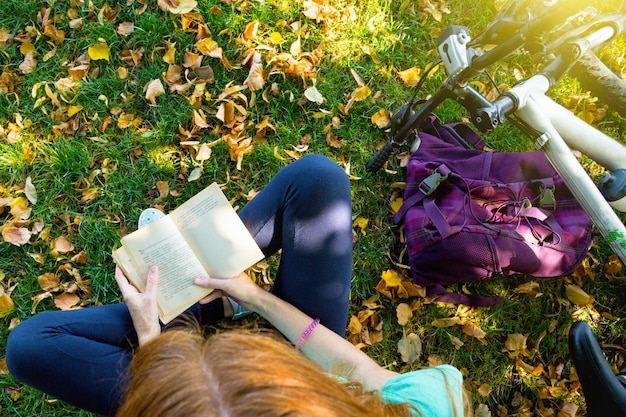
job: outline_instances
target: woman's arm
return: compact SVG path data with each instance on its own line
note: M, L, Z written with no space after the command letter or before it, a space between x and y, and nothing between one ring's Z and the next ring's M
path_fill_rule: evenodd
M196 280L196 285L207 288L222 290L246 308L259 314L265 318L290 341L295 344L311 323L313 319L295 307L256 285L244 273L234 278L226 279L200 278ZM317 363L326 371L331 371L344 366L349 379L362 383L369 389L380 389L387 380L398 374L381 367L368 356L349 342L332 331L320 324L312 332L301 349L304 354Z

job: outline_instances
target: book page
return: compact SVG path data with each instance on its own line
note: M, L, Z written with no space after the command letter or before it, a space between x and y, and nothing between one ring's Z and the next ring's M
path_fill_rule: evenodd
M122 246L116 250L112 252L112 257L116 264L120 267L131 284L141 291L144 291L146 282L144 276L138 271L136 269L133 263L132 259L124 246Z
M218 278L231 277L243 271L264 258L264 255L227 199L217 184L213 183L169 214L172 219L189 244L194 250L210 276Z
M159 266L158 302L163 323L169 317L174 317L211 292L212 290L199 287L194 284L194 278L208 275L202 265L196 257L190 247L169 217L166 216L120 239L126 252L131 259L135 269L141 276L141 282L134 283L141 291L145 286L145 277L150 266L155 265Z

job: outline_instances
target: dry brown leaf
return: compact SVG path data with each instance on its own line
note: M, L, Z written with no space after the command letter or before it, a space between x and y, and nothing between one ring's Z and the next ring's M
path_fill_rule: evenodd
M173 14L185 14L191 12L197 5L197 0L159 0L159 5L165 4L165 10L167 10Z
M404 303L400 303L396 308L396 312L398 321L398 324L402 326L406 325L411 320L413 313L411 308L408 304Z
M54 298L54 302L57 307L61 310L68 310L74 308L79 301L80 301L79 297L75 294L69 293L64 293Z
M31 236L31 232L27 229L23 227L6 226L2 228L2 232L3 238L5 242L10 243L16 246L20 246L24 245L28 243Z
M326 143L333 148L338 149L342 147L341 139L340 141L339 137L331 132L326 133Z
M26 177L26 182L24 185L24 193L26 197L31 204L36 204L37 202L37 190L33 184L33 183L30 177L28 177L27 179Z
M406 292L408 297L422 297L422 298L426 297L426 288L413 283L409 281L404 280L401 282L401 286Z
M197 68L201 67L203 56L189 51L185 51L185 53L183 57L183 66L186 68Z
M85 252L81 250L80 252L73 256L72 256L71 260L76 263L80 264L84 264L83 265L87 263L87 257Z
M7 28L0 28L0 48L4 48L9 44L10 44L13 37L10 30Z
M118 33L123 36L127 36L131 34L134 30L135 28L133 23L131 22L124 22L119 24L118 29Z
M133 125L134 118L134 114L125 113L123 113L119 116L118 121L118 126L120 129L124 129L128 128Z
M485 384L481 384L477 390L477 391L481 396L486 397L490 395L492 391L492 386L489 384L483 383Z
M414 333L407 334L409 335L404 335L398 343L398 352L400 353L402 361L409 364L413 364L421 355L422 351L422 343L421 339L418 335Z
M566 405L565 403L559 412L558 411L557 417L576 417L577 415L578 408L579 408L576 404L572 403L566 403Z
M527 336L517 333L513 334L509 334L505 343L505 347L502 351L508 352L510 357L512 358L521 354L527 357L530 355L527 348Z
M205 143L203 143L198 150L195 159L199 161L204 161L209 160L212 154L212 149Z
M444 328L449 327L456 325L460 325L464 324L466 320L464 318L458 317L454 316L456 317L451 317L438 319L434 320L431 324L436 327L440 328Z
M90 69L90 66L86 64L81 64L68 68L68 71L73 79L76 80L81 80L85 78L88 74Z
M66 236L61 236L59 237L53 241L52 248L55 252L62 254L72 251L75 248Z
M474 417L490 417L493 415L486 404L479 404L476 408L476 409L474 413Z
M156 187L159 193L159 199L161 199L166 198L169 193L169 183L166 181L157 181L156 183Z
M617 273L621 271L623 267L621 262L617 256L615 255L611 255L608 259L605 265L605 273L612 275Z
M260 54L256 51L251 55L250 62L250 70L248 75L246 79L243 83L245 85L252 91L256 91L261 89L265 86L266 73L263 67L262 58Z
M448 334L448 335L451 341L457 350L461 348L464 344L464 342L457 337L449 333Z
M30 52L32 53L27 53L24 57L24 59L20 65L18 67L23 74L28 74L32 72L36 67L38 63L34 52Z
M156 98L165 93L165 91L160 79L154 79L145 85L143 90L145 93L145 98L149 101L152 106L156 106Z
M56 289L60 286L60 278L56 274L48 272L41 275L37 277L40 287L41 285L42 290L47 291L52 291Z
M525 283L518 286L514 289L514 292L524 294L537 294L538 292L539 287L539 283L535 281L531 281L526 283Z
M198 128L202 129L210 127L210 126L207 121L204 112L200 109L194 109L193 112L193 120L194 126L198 127Z
M486 334L477 324L467 320L462 326L462 331L466 334L477 339L477 340L483 344L486 344L485 338Z

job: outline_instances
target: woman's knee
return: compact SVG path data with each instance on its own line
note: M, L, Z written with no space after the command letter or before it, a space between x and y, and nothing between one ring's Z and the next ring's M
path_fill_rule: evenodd
M45 339L50 327L49 312L45 312L32 317L19 324L8 336L6 350L6 364L10 374L20 380L28 379L28 376L35 366L34 361L41 357L42 349L45 350Z
M293 170L290 174L300 187L304 187L311 193L319 193L321 197L329 197L329 193L335 194L349 198L350 194L350 188L348 176L340 166L325 156L318 154L308 154L292 164Z

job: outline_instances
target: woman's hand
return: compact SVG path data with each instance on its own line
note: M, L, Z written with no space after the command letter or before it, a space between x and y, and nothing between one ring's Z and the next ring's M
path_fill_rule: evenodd
M252 311L256 311L255 302L260 291L266 292L253 282L251 280L244 272L232 278L211 278L205 277L196 279L195 284L204 288L211 288L217 290L212 293L199 302L205 304L215 299L220 297L223 293L232 298L239 304L246 309Z
M120 268L116 266L115 277L131 316L137 335L140 346L159 335L161 331L158 315L157 299L158 267L154 266L150 268L147 277L145 291L141 292L131 285Z

